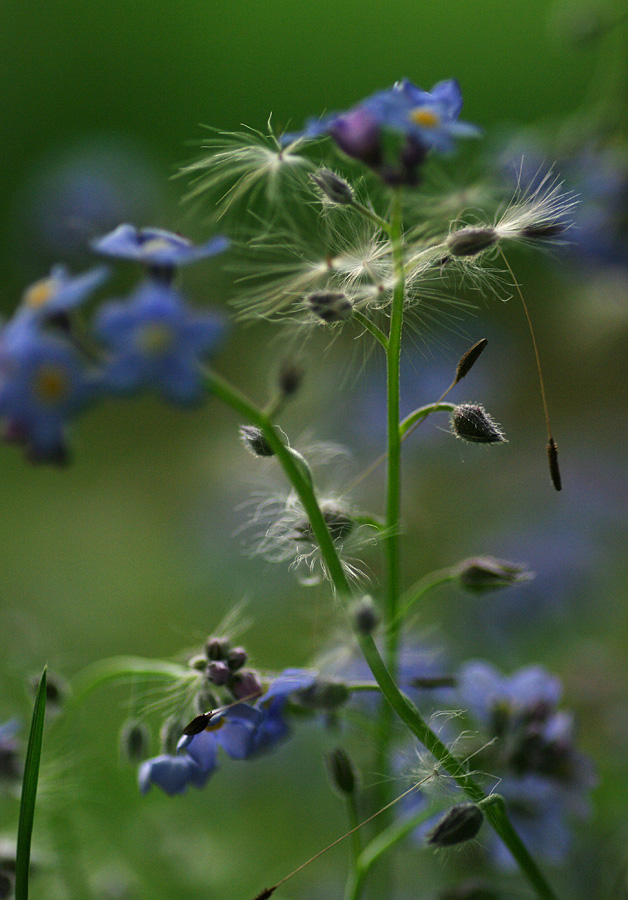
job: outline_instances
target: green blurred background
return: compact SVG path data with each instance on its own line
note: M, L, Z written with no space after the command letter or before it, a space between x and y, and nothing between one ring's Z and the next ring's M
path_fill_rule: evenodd
M0 264L3 272L2 309L8 316L27 285L65 257L37 227L55 211L50 185L79 160L112 168L135 224L163 226L201 240L209 227L178 202L186 184L170 177L196 154L205 124L232 131L243 123L263 129L270 113L280 127L324 110L342 108L405 75L426 89L441 78L458 77L465 97L464 118L491 133L525 125L558 122L581 104L605 45L575 48L555 24L557 8L546 0L424 3L327 2L121 2L4 0L0 7L0 122ZM534 612L517 610L515 601L472 610L457 598L430 607L425 622L459 659L469 654L491 657L506 669L538 659L565 677L567 698L583 720L583 742L603 772L612 772L605 833L617 819L626 793L625 771L613 761L626 749L624 584L625 416L625 281L574 276L565 262L512 252L537 325L566 486L562 496L552 493L545 468L543 423L531 347L520 308L490 300L459 334L437 333L410 362L417 379L416 405L435 399L421 380L421 369L441 366L429 388L445 387L462 351L486 333L490 338L485 377L454 399L485 400L511 441L492 456L468 451L430 424L430 438L407 449L407 579L475 553L509 554L536 569L567 555L568 588L537 579ZM324 590L299 588L287 573L239 555L240 505L256 487L257 467L238 446L233 416L213 402L197 413L176 411L149 399L99 406L77 425L73 438L74 462L66 471L31 467L11 447L0 447L2 484L0 657L3 661L0 720L29 711L23 681L45 663L68 676L101 656L124 654L171 657L200 644L234 604L244 599L253 625L242 639L261 668L306 664L322 647L338 613ZM337 835L344 824L342 805L326 790L321 752L337 739L308 727L278 755L238 769L227 764L204 791L180 798L138 797L133 769L118 761L117 735L128 690L95 694L57 769L57 790L66 790L77 816L82 865L104 897L247 897ZM350 341L338 341L320 364L320 346L312 342L302 350L307 376L303 392L282 424L297 443L303 433L358 445L355 471L382 451L359 432L363 379L381 377L381 362L371 356L365 373L353 366ZM267 325L235 332L216 365L261 401L283 345L276 328ZM182 284L199 304L225 305L231 285L219 259L182 273ZM342 847L308 875L285 897L337 897L344 864ZM362 505L381 503L381 479L375 478L357 498ZM33 896L64 897L65 885L51 880ZM74 247L65 259L78 269L90 263L89 257ZM9 834L16 810L7 807L0 824ZM126 290L123 272L111 290Z

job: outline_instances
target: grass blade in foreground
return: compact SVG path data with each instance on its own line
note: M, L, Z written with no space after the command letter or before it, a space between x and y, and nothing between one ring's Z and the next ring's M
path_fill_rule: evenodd
M23 778L17 841L15 893L15 900L27 900L31 842L41 754L46 701L46 668L44 668L37 691L31 724Z

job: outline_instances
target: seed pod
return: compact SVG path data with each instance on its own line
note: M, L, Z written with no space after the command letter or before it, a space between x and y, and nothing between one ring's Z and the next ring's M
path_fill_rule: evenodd
M464 802L451 807L448 811L427 836L427 842L436 847L447 847L468 841L476 837L484 821L484 816L481 810L476 804L469 802Z
M486 338L483 338L466 351L460 359L457 366L454 384L456 384L467 375L487 345L488 342Z
M557 491L562 491L562 483L558 460L558 448L553 438L551 436L547 446L547 450L551 479L553 485Z
M274 455L274 451L269 444L261 429L255 426L243 425L239 427L239 433L241 441L245 448L253 455L257 457L270 457Z
M480 404L465 403L456 407L451 414L451 422L453 433L464 441L474 443L497 443L506 442L506 438L498 425L490 417Z
M474 256L496 244L498 235L492 227L467 227L451 233L448 238L446 243L449 251L452 256Z

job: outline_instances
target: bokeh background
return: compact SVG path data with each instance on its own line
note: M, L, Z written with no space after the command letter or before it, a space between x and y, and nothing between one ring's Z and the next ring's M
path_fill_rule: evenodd
M243 123L263 129L270 113L279 127L326 109L343 108L405 75L424 87L455 75L463 86L465 119L483 126L488 147L526 127L553 136L606 90L610 106L624 104L617 32L595 39L590 7L577 3L444 0L438 4L355 2L165 2L4 0L0 7L0 224L1 308L9 316L26 286L62 260L78 270L90 264L82 216L104 230L124 220L167 227L200 240L217 227L179 202L187 184L171 177L197 154L205 124L233 131ZM426 610L420 626L457 661L481 655L508 670L538 660L563 677L567 701L581 720L581 742L600 772L596 819L581 828L579 863L561 877L574 897L589 897L622 877L628 756L625 510L627 280L622 266L578 265L564 252L540 257L517 249L510 256L536 321L556 437L561 451L564 492L553 493L546 470L544 428L532 348L520 306L489 299L453 332L443 328L406 347L403 400L408 409L434 399L448 383L461 352L482 336L490 338L487 353L454 399L483 401L505 429L510 443L490 454L455 442L436 419L409 440L406 449L406 580L479 552L527 563L538 575L529 585L477 602L443 591ZM235 604L244 602L250 626L241 639L264 670L306 664L325 647L339 614L326 590L299 587L287 571L241 556L242 503L258 488L259 468L240 450L234 417L215 402L192 414L146 399L100 406L80 421L73 436L74 461L66 470L30 466L12 447L1 447L0 720L30 714L25 681L45 663L68 677L96 659L120 653L172 658L201 644ZM344 826L343 806L327 788L322 756L338 738L310 725L277 755L240 767L226 765L205 790L174 799L138 795L133 768L121 760L116 740L130 691L105 689L93 696L57 760L48 760L74 819L77 864L99 898L248 897L338 835ZM334 485L351 478L381 452L383 436L383 367L377 353L358 361L351 341L340 339L323 356L315 339L300 349L306 376L303 391L282 422L296 446L306 447L306 436L348 444L355 460L327 475ZM294 351L294 341L272 325L235 329L216 365L262 402L280 356ZM226 308L232 277L218 258L182 273L181 283L196 303ZM339 847L280 896L339 897L346 849ZM47 873L45 865L32 896L71 897L72 882ZM379 509L382 477L375 476L357 491L357 502ZM16 804L0 807L0 831L9 838L15 825ZM436 864L422 896L432 897L446 873ZM54 842L41 826L40 853L54 853ZM125 269L110 290L123 292L132 283ZM403 866L422 865L408 852Z

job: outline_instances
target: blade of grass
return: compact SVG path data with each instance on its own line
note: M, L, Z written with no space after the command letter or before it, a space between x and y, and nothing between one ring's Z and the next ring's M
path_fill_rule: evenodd
M44 668L39 684L35 700L26 756L22 787L17 840L15 886L15 900L27 900L31 844L43 735L46 700L46 668Z

